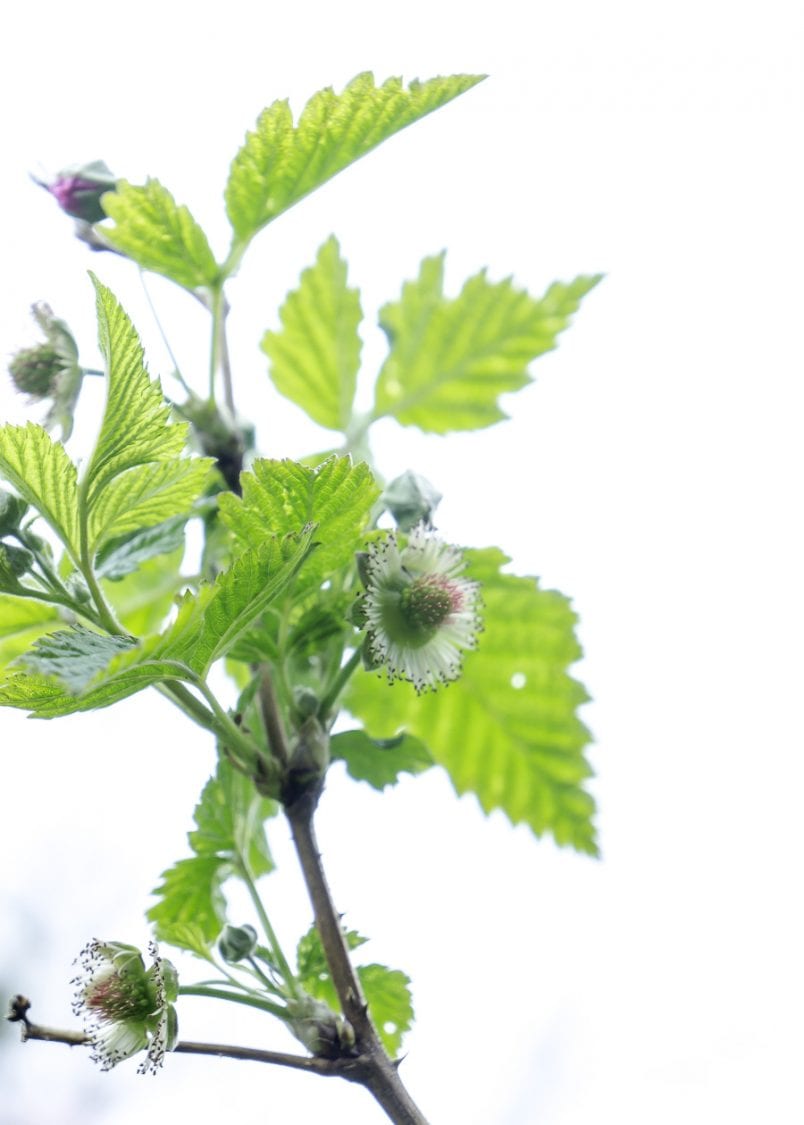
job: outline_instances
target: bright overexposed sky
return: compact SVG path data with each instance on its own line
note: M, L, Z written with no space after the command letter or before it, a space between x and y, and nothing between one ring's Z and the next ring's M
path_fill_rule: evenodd
M403 1074L433 1125L658 1125L802 1121L802 786L802 340L804 17L795 0L642 2L333 2L120 5L44 0L0 16L3 187L0 214L0 354L35 342L30 303L44 298L74 329L90 363L95 339L90 267L116 292L142 333L153 374L171 370L132 266L111 255L92 255L29 175L100 157L132 182L154 174L194 211L221 253L227 236L220 197L229 160L265 104L288 95L297 111L312 92L370 68L378 79L482 71L489 80L394 139L281 218L260 237L230 291L239 408L254 419L266 455L309 453L328 439L271 392L258 342L283 296L329 234L337 234L367 315L364 355L369 369L382 353L375 313L427 255L446 247L448 288L485 266L538 294L554 279L606 272L556 351L533 365L537 383L509 400L510 421L487 432L444 440L391 426L379 430L374 451L387 477L412 466L445 493L438 520L444 538L469 545L500 544L516 567L573 596L586 657L576 670L594 696L583 717L591 728L603 860L594 863L480 813L473 797L456 800L438 770L380 797L333 772L320 812L320 840L338 905L350 925L373 938L366 954L411 974L417 1015ZM160 872L183 854L194 801L213 764L213 748L161 699L142 694L106 712L43 724L0 712L0 987L32 996L35 1019L69 1027L71 960L91 935L145 945L144 910ZM133 1062L101 1075L82 1052L35 1043L20 1048L14 1027L0 1027L0 1125L138 1125L143 1121L343 1122L373 1125L384 1117L362 1089L256 1065L173 1056L157 1079L138 1078ZM180 1010L183 1036L294 1049L274 1024L189 1001ZM266 883L266 900L289 947L310 921L285 829L277 822L270 838L281 867ZM204 381L206 328L192 303L155 278L150 286L184 370ZM100 401L91 386L73 452L85 450ZM25 407L0 374L0 416L19 422Z

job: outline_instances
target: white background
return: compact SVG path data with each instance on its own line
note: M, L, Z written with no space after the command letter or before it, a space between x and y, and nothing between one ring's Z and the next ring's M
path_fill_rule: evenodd
M367 314L366 371L382 353L375 312L416 269L421 257L447 247L450 290L483 265L539 294L555 278L606 272L557 351L536 364L537 384L509 401L510 423L449 442L388 426L374 443L386 475L414 466L445 492L439 527L454 542L503 545L516 567L573 596L587 657L577 670L595 698L584 714L593 732L602 863L562 852L453 795L436 771L382 798L332 777L321 812L320 837L340 910L373 940L366 953L412 974L418 1018L402 1073L434 1125L798 1123L804 1118L801 947L801 562L802 20L797 3L701 2L430 3L160 4L77 3L9 7L2 17L3 184L0 349L5 356L36 338L28 306L43 298L77 330L86 362L94 361L91 267L116 291L142 332L155 375L170 371L132 266L72 241L69 222L27 174L99 157L134 183L152 173L190 206L223 253L226 233L220 196L228 162L264 104L287 95L297 111L312 92L371 68L379 78L484 71L490 79L352 168L262 234L231 291L239 406L258 423L262 451L276 457L326 444L293 407L272 397L257 343L283 296L329 233L337 233ZM70 960L90 935L145 943L143 911L161 870L181 855L195 797L212 766L212 748L158 698L139 696L108 712L39 725L14 712L0 716L0 986L30 994L39 1020L69 1026ZM132 1062L104 1076L77 1050L16 1042L15 1028L0 1030L1 1125L134 1125L146 1120L379 1123L383 1116L361 1089L255 1065L172 1057L158 1079L137 1078ZM182 1034L293 1049L279 1028L190 1001L181 1008ZM206 329L193 305L157 279L151 285L183 367L204 387ZM266 885L266 900L289 947L310 919L280 823L271 838L282 868ZM73 454L85 448L99 405L91 387ZM24 405L0 383L2 416L21 421Z

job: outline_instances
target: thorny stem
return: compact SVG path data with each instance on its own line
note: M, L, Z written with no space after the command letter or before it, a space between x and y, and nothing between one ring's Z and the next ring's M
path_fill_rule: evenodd
M386 1053L368 1013L368 1007L348 952L340 917L334 905L323 868L313 825L313 816L318 794L307 793L285 810L305 882L314 912L315 921L330 971L344 1014L355 1031L357 1048L365 1071L362 1082L396 1125L427 1125L426 1119L415 1103L400 1079L397 1069Z

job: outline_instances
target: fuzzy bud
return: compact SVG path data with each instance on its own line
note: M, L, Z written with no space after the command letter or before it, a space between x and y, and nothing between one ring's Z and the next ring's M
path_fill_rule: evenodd
M427 479L411 470L408 470L388 484L380 499L394 519L400 530L407 532L420 524L428 529L432 527L432 515L443 497Z
M106 217L100 201L104 194L115 189L116 179L103 161L95 161L82 165L75 165L61 170L51 182L36 181L52 194L64 212L76 219L91 224L101 221Z

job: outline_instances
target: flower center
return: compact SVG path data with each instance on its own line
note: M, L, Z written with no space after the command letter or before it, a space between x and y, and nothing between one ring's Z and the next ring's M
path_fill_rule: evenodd
M134 979L130 976L124 977L111 973L108 977L94 982L88 990L85 1001L88 1008L97 1010L103 1018L111 1022L134 1020L144 1020L153 1010L153 998L150 994L145 979Z
M402 591L400 602L401 611L408 623L415 628L422 630L431 630L437 627L460 606L460 592L450 580L441 575L428 575L417 579Z

